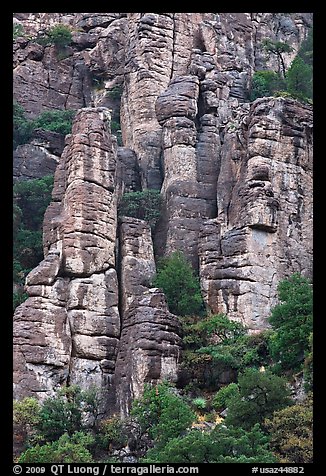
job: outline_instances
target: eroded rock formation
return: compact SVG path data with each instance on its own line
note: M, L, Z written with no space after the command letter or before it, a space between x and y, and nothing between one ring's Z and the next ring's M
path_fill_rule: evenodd
M281 67L275 55L266 56L261 44L264 38L286 42L294 49L283 57L286 68L291 63L312 22L311 14L233 13L228 14L156 13L82 13L78 14L14 14L16 18L32 36L59 21L73 27L73 41L67 50L67 58L59 59L53 46L45 47L19 37L14 46L14 95L32 119L45 109L78 109L71 135L67 136L64 150L52 135L37 130L31 143L19 147L15 152L15 178L24 179L45 175L57 165L52 200L44 219L44 261L27 276L26 288L30 298L15 311L15 397L34 394L41 398L51 394L62 383L79 383L84 389L94 384L107 393L111 412L117 406L123 415L127 413L132 399L140 395L145 382L154 382L166 378L176 381L180 344L180 325L177 318L169 312L164 295L150 284L156 272L153 245L158 256L182 249L199 274L204 299L210 312L226 312L230 318L241 321L253 332L266 328L269 311L276 301L277 281L297 271L311 277L312 255L312 107L288 98L262 98L251 103L248 98L252 75L257 70L267 68L279 71ZM125 191L140 191L148 188L160 189L164 202L163 213L154 234L144 221L128 217L117 218L118 201ZM111 94L122 91L120 115L123 147L119 147L110 130L110 107L117 117L120 99Z

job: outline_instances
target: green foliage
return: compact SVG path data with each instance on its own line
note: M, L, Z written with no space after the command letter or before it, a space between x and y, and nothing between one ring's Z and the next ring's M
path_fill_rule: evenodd
M74 117L77 111L71 110L48 110L50 111L45 111L40 114L33 124L33 129L39 128L59 133L65 135L71 133L72 123Z
M180 436L191 424L195 420L195 415L189 406L185 403L181 397L174 393L172 388L167 383L162 383L154 387L147 385L145 387L143 395L140 399L134 401L132 406L131 415L136 418L144 432L148 432L149 436L154 440L156 447L164 446L168 440Z
M305 63L303 59L299 55L298 54L292 62L290 67L287 73L286 83L287 87L287 91L294 97L302 100L306 100L312 99L313 95L313 78L312 65Z
M66 25L62 24L57 24L48 30L42 35L37 37L36 41L40 44L44 46L50 45L54 45L59 51L61 51L71 44L72 40L72 33L70 27Z
M27 449L20 457L18 461L20 463L93 463L93 458L88 448L94 443L94 438L92 435L81 432L76 432L70 435L66 433L61 436L57 441L43 445L38 444L34 447Z
M181 252L178 251L173 253L169 256L160 260L158 264L157 274L153 282L153 286L162 288L166 296L170 312L181 316L202 314L204 307L198 278L195 276L192 268L185 257Z
M36 427L39 422L40 403L35 398L31 397L26 397L20 401L14 400L13 405L13 429L15 446L17 444L21 451L39 442L39 436Z
M66 135L71 132L73 118L74 118L76 111L70 110L53 110L45 111L38 116L35 120L28 120L23 107L15 100L13 103L13 146L14 150L18 146L29 142L35 129L39 128L55 132Z
M152 189L147 189L141 192L129 192L124 194L120 203L118 212L120 216L128 216L142 219L148 222L152 229L154 229L156 224L160 217L162 202L160 191Z
M311 398L307 398L302 404L298 404L285 408L274 413L271 418L265 421L264 425L270 436L270 446L277 457L280 463L313 463L313 411Z
M96 397L96 393L92 392L91 393L83 391L77 385L66 387L62 387L54 398L49 398L44 401L39 414L40 420L37 426L39 432L43 437L45 441L55 441L66 432L70 435L85 428L84 420L96 407L93 402Z
M280 66L280 70L281 68L284 79L286 76L285 65L283 57L284 52L285 53L289 53L294 50L291 46L286 43L278 41L272 41L271 39L267 38L262 41L262 45L265 51L269 54L273 54L277 56L279 61Z
M122 86L123 85L119 85L115 86L111 89L108 92L107 90L106 97L107 95L110 99L117 100L121 100L121 96L123 91Z
M27 143L30 139L32 134L33 128L33 122L28 120L26 117L24 109L17 101L13 101L13 147L14 149L19 145Z
M288 53L294 50L293 49L292 47L286 43L278 41L274 41L268 38L267 38L262 41L263 48L268 52L271 53L278 55L282 53Z
M32 427L38 424L40 420L40 415L39 417L40 409L40 405L36 398L30 397L26 397L19 401L14 399L13 406L13 423L22 427L27 431Z
M190 373L192 380L201 388L205 387L214 390L219 389L219 380L224 373L229 373L231 380L235 377L237 372L249 367L259 367L271 362L268 343L271 337L271 331L266 331L256 335L247 335L245 327L240 323L228 319L226 315L211 315L204 319L194 318L187 318L183 320L183 338L184 348L182 365Z
M276 411L290 404L289 391L285 379L275 375L270 370L261 371L252 368L248 368L238 377L239 394L230 399L228 403L228 413L225 421L227 425L239 426L248 429L257 423L261 423L264 419L269 417Z
M13 207L13 250L14 254L13 267L13 279L15 283L23 284L25 277L43 258L42 233L42 224L45 211L51 200L51 194L53 186L53 176L48 176L41 179L37 179L18 182L13 187L14 202ZM19 293L14 298L14 307L24 296Z
M226 408L227 408L228 404L232 398L239 398L239 388L238 384L235 383L231 383L223 387L217 392L213 398L212 403L213 408L217 410L221 411Z
M253 76L251 89L250 96L250 100L252 101L258 98L268 96L274 96L277 91L284 89L285 84L281 77L276 72L269 70L264 70L260 71L256 71Z
M313 28L310 28L308 32L307 38L303 41L298 52L298 56L304 61L304 63L312 66L313 64Z
M22 37L24 34L24 29L22 25L18 23L14 23L13 26L13 40L15 40L19 37Z
M225 427L224 425L218 425L210 432L201 432L197 430L192 430L182 437L174 438L168 441L164 447L149 450L143 462L150 463L272 463L276 461L275 458L268 448L268 439L260 430L259 425L255 425L250 431L246 431L240 428Z
M123 422L117 417L115 416L101 422L97 436L98 443L103 449L114 448L120 448L124 447L128 443L128 439L126 434L124 430Z
M303 369L304 382L305 390L308 392L313 390L313 334L312 331L309 337L309 348L305 353L305 357Z
M24 284L24 280L26 276L34 267L38 265L43 258L42 235L41 231L28 230L23 228L18 230L14 237L13 249L14 253L13 279L16 284Z
M201 397L198 397L192 400L192 404L196 409L200 410L204 410L207 406L207 402L205 398Z
M311 102L313 95L313 32L311 28L306 39L302 43L298 52L291 64L290 67L286 73L283 54L288 53L293 50L288 44L277 41L275 42L269 39L265 39L262 43L263 47L268 54L275 54L279 60L284 80L278 74L273 71L256 71L253 76L250 100L254 100L259 97L270 96L292 97L307 102Z
M269 321L276 331L273 336L270 343L270 348L272 356L279 364L282 370L286 370L297 371L302 370L304 361L305 355L310 349L309 337L311 335L313 323L313 298L312 287L308 280L298 273L294 273L291 277L280 282L278 288L278 294L280 303L273 308Z
M40 179L37 179L22 181L15 183L13 188L14 202L16 213L20 218L20 225L31 230L39 230L42 225L44 213L51 200L51 195L53 187L53 175L49 176L46 176Z

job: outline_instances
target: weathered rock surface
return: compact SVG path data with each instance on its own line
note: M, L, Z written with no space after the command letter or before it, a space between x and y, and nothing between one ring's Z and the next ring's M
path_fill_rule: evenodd
M168 312L164 294L158 288L151 288L144 292L134 299L124 316L115 373L115 378L117 393L117 404L123 416L128 414L132 400L140 396L144 387L144 383L150 383L155 384L161 380L176 381L181 341L180 334L180 325L177 317Z
M123 191L139 191L149 188L160 189L164 200L164 212L153 237L158 256L181 249L199 272L205 302L212 312L226 312L229 317L243 322L252 332L266 328L270 308L276 303L276 287L279 280L296 271L311 277L312 253L312 109L292 99L265 98L249 103L248 96L252 75L258 69L281 69L276 56L267 56L261 45L264 38L290 43L294 51L283 55L284 65L289 66L312 23L312 14L242 13L132 13L26 14L14 15L32 36L60 21L73 27L73 40L65 59L58 59L55 47L44 47L21 37L14 44L14 95L32 119L45 109L80 109L56 169L52 200L44 219L44 261L27 277L27 288L30 298L15 312L15 393L19 398L27 394L50 395L62 383L78 383L85 388L93 384L101 388L113 404L113 393L123 415L127 414L132 399L140 395L145 382L156 382L163 378L176 379L180 343L178 319L168 311L164 296L159 289L150 288L155 269L151 231L144 221L124 217L117 221L117 205ZM18 148L15 154L15 176L19 179L41 176L54 167L63 147L52 137L36 130L32 143ZM110 111L103 106L110 107L115 121L119 118L120 90L122 94L120 115L123 147L117 148L117 142L110 132Z
M311 108L291 99L275 98L263 98L254 102L246 120L230 141L223 143L221 168L217 188L218 218L205 222L202 228L200 257L201 263L201 281L208 305L213 312L225 312L232 318L240 320L252 330L265 329L271 306L276 304L278 281L296 271L310 277L312 273L312 114Z
M67 137L66 146L56 172L53 199L46 213L44 225L44 243L45 259L26 278L26 289L30 297L17 310L14 317L15 372L14 377L16 398L35 393L39 397L51 395L61 383L77 383L85 388L95 385L106 393L110 385L110 377L114 371L118 340L120 335L120 317L118 307L118 285L115 267L115 250L117 205L116 178L116 144L110 135L110 113L103 108L93 109L85 108L77 113L73 126L72 135Z
M144 221L139 219L128 217L122 217L120 224L120 234L119 238L120 248L120 282L122 294L121 297L121 307L123 316L127 310L135 297L141 294L149 288L156 272L150 226Z

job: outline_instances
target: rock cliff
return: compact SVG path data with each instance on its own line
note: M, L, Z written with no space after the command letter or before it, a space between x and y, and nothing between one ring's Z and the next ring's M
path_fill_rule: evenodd
M265 329L270 309L276 302L277 281L297 271L311 277L312 268L312 107L290 98L266 97L250 102L247 96L255 70L268 68L278 71L281 67L276 56L267 57L261 45L263 38L287 42L294 50L284 55L284 65L289 66L312 23L312 14L232 13L128 13L14 14L14 21L24 27L25 35L14 42L14 97L24 108L28 117L34 118L45 109L72 109L77 111L71 134L66 137L40 130L35 131L30 143L19 146L14 152L14 177L19 180L40 177L56 170L52 201L45 214L43 231L44 259L26 278L26 288L29 298L16 309L14 320L14 382L16 399L32 394L42 398L52 394L59 385L77 383L85 388L95 384L106 396L106 411L118 410L127 415L132 399L141 394L145 382L156 382L163 379L176 380L181 343L179 318L169 312L164 293L150 285L156 271L155 258L179 250L183 251L199 275L204 300L210 313L226 312L230 318L243 322L252 333ZM117 216L119 202L124 192L148 189L159 189L164 202L162 216L153 232L144 220ZM34 41L36 35L57 23L67 24L72 30L72 42L61 60L53 46L42 46ZM118 145L110 126L112 115L120 117L122 146ZM113 92L121 91L121 98L115 99Z

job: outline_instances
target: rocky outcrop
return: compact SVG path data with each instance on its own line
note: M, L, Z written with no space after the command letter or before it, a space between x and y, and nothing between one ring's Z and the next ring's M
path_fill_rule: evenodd
M132 400L141 395L145 383L156 383L163 379L176 382L181 341L180 336L180 325L177 317L169 312L164 294L158 288L151 288L151 284L156 272L150 226L142 220L132 218L122 217L120 228L120 296L122 323L122 329L115 372L116 399L118 407L123 415L128 415Z
M276 301L276 287L279 280L296 271L311 276L312 250L312 108L289 98L265 98L249 103L248 94L253 72L267 68L279 71L278 57L265 53L261 40L286 41L294 50L282 56L287 68L294 57L312 22L311 14L233 13L82 13L77 14L15 14L16 21L21 22L31 36L61 21L73 28L73 43L66 50L67 57L60 60L54 47L40 45L27 38L19 38L14 45L14 96L32 119L45 109L78 109L71 135L66 136L64 149L47 133L36 131L30 144L18 147L15 153L15 178L20 179L41 176L57 164L52 199L44 218L44 260L28 277L26 285L30 298L15 312L15 395L19 398L27 394L50 395L61 383L79 383L84 388L93 384L101 388L125 415L133 398L141 394L144 384L166 378L176 380L180 343L178 319L168 311L163 292L150 286L155 270L153 239L157 255L166 255L176 250L182 250L199 274L204 299L211 313L226 312L230 318L243 322L252 333L266 328L270 309ZM161 221L153 232L144 221L126 217L117 220L117 209L122 193L147 189L160 189L164 203ZM122 147L110 132L110 108L115 121L119 119L120 91Z
M232 319L240 320L252 330L266 329L270 309L276 302L277 292L276 288L279 280L297 271L311 277L312 244L312 112L310 107L289 99L277 98L262 98L253 103L248 116L230 140L223 144L221 166L217 189L218 216L216 220L207 221L202 227L200 256L201 264L201 281L208 306L214 312L226 312Z
M117 141L110 135L110 114L106 108L83 108L76 114L71 135L66 137L66 145L57 168L51 203L46 212L44 223L44 260L26 278L26 290L30 297L15 311L14 324L15 398L33 394L41 399L53 394L61 384L77 384L83 388L94 386L101 390L105 403L101 411L112 410L115 399L113 380L114 374L118 409L125 415L132 399L141 394L145 382L167 379L175 380L180 346L179 327L177 317L169 313L164 296L160 290L149 288L156 272L150 226L142 220L124 217L119 227L119 266L116 260L117 209L118 197L122 190L137 188L137 171L134 152L120 147L118 156L122 159L117 166ZM131 164L133 172L127 168Z
M53 199L46 213L44 229L44 247L45 259L27 276L26 289L30 297L15 313L15 395L19 397L33 393L41 397L51 394L61 383L77 383L85 388L94 385L107 391L110 378L114 370L117 345L120 334L120 317L118 307L118 286L115 265L115 247L117 214L116 167L116 142L111 139L109 112L104 108L90 109L79 110L73 125L72 135L67 137L66 145L56 172Z
M122 415L128 415L132 400L141 396L145 383L155 384L163 380L176 383L181 342L180 333L180 325L177 318L168 311L164 294L158 288L151 288L144 292L132 302L124 316L123 327L120 341L115 374L115 379L117 391L117 403Z

